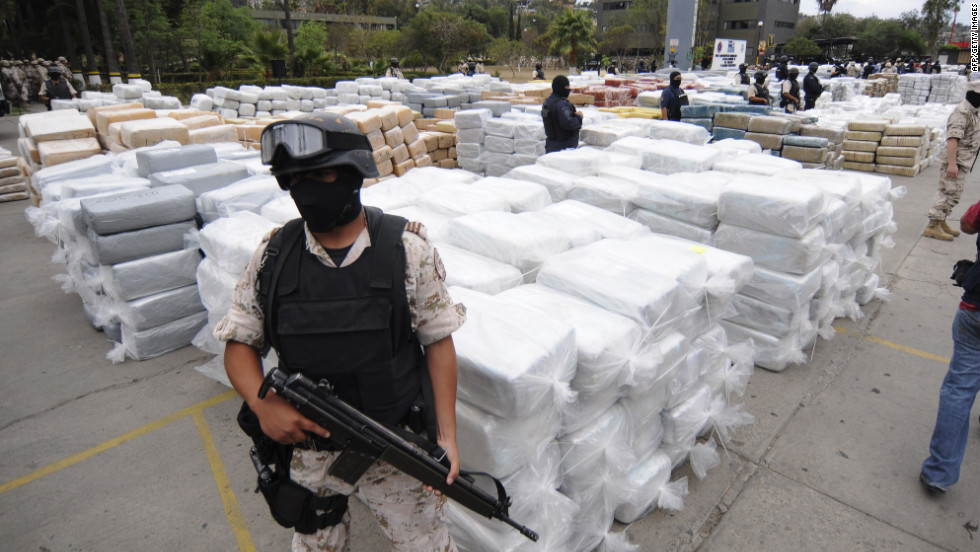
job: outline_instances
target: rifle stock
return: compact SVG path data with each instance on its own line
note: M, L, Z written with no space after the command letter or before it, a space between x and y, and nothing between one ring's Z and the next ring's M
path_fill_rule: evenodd
M538 534L509 517L508 512L510 502L502 485L494 478L498 496L494 497L474 484L472 477L463 473L450 485L445 484L451 465L440 447L428 453L389 428L375 421L338 398L326 382L316 383L301 374L286 374L275 367L267 374L259 391L259 397L263 399L270 388L293 405L300 413L329 431L332 439L344 446L343 452L329 469L329 473L353 485L377 459L382 459L404 473L429 486L474 512L491 519L497 519L511 526L533 542L538 540Z

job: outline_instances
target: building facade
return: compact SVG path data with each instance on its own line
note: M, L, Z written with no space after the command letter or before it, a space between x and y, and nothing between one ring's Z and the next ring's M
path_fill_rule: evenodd
M757 56L761 58L772 54L771 47L762 52L758 51L759 42L764 41L770 44L784 44L795 33L799 15L799 0L720 0L716 37L721 38L743 40L747 42L746 60L754 62Z

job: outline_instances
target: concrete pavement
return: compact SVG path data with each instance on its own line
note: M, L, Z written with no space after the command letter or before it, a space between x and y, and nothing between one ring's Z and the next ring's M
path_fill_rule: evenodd
M624 529L641 550L760 551L800 550L967 551L980 547L980 438L973 428L960 482L938 500L925 495L916 479L920 463L926 457L942 379L951 350L950 328L960 293L948 280L954 260L975 256L974 239L965 235L950 244L920 237L939 172L935 166L914 178L894 177L894 184L908 186L909 196L896 202L896 247L884 253L883 280L892 291L891 301L867 304L862 320L838 320L839 333L830 341L819 341L810 363L777 374L756 369L744 400L757 422L738 431L720 465L702 482L690 475L691 491L681 512L658 511ZM0 204L0 313L0 382L0 521L1 549L16 551L107 550L215 551L288 549L289 533L271 521L263 500L253 493L256 475L247 457L248 442L233 422L240 401L225 388L192 369L211 357L191 347L148 361L113 365L103 358L112 346L86 323L78 296L63 293L52 277L62 270L49 260L55 245L34 236L23 214L28 202ZM354 500L354 550L388 550L376 528ZM0 118L0 146L12 148L16 132L13 118ZM957 215L980 196L977 178L971 178Z

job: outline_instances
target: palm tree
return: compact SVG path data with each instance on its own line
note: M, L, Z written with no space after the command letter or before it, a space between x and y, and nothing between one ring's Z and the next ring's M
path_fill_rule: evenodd
M822 24L826 24L826 20L833 8L836 4L838 0L818 0L818 7L819 11L823 14L822 20Z
M94 0L99 17L102 34L106 64L110 77L114 74L118 76L120 72L118 61L112 45L112 37L104 5L102 0Z
M86 66L89 76L98 72L95 60L95 56L88 24L85 8L82 0L75 0L80 32L82 39L86 60ZM83 75L82 82L87 82Z
M576 52L579 47L593 47L595 43L594 36L594 25L587 11L575 11L567 9L554 20L549 30L552 40L552 49L562 50L569 49L569 67L576 67Z
M288 53L287 47L281 44L281 34L276 31L265 31L259 30L252 36L251 53L251 58L254 62L262 67L267 79L271 78L271 60L276 59L284 59Z
M117 8L117 22L119 29L121 41L127 67L127 78L139 78L141 74L139 63L137 59L135 46L130 29L124 0L115 0Z

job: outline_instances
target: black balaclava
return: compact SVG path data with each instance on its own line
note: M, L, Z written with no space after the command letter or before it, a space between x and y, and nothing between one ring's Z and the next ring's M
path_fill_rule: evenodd
M336 182L328 182L308 176L302 176L289 187L289 191L301 215L312 233L324 233L354 221L362 210L359 193L363 178L359 172L351 167L342 166L336 168L338 175Z
M677 88L681 85L681 73L678 71L672 71L669 76L670 82L670 86Z
M553 79L552 86L553 92L563 98L567 98L570 93L569 85L570 85L569 79L563 75L558 75Z
M980 92L976 92L971 90L966 93L966 100L975 108L980 108Z

